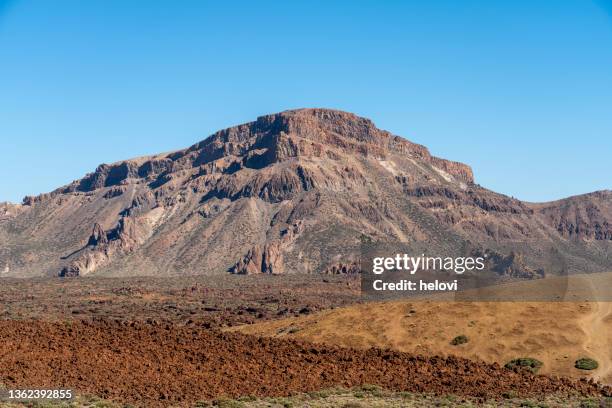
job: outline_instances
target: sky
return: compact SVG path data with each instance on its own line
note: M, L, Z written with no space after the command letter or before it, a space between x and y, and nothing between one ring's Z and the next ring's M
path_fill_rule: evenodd
M50 191L94 170L98 164L184 148L223 128L254 120L257 116L300 107L325 107L349 111L372 119L377 126L428 147L434 155L472 165L478 183L490 189L528 201L546 201L612 187L612 4L611 0L415 1L246 1L0 0L0 201L20 202L24 196Z

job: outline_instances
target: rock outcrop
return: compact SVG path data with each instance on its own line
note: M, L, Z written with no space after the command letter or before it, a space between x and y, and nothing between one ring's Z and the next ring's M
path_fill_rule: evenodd
M359 263L355 262L340 262L330 265L324 269L323 273L326 274L339 275L337 274L346 275L357 274L361 273L361 267Z
M284 268L283 257L279 240L262 245L257 245L250 249L245 256L234 265L230 270L232 273L239 274L246 274L246 275L263 273L266 274L280 274L285 272Z

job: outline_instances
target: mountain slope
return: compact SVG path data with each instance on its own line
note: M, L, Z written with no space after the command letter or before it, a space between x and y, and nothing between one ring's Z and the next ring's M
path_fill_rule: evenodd
M546 204L530 204L487 190L475 184L471 169L466 165L431 156L426 148L376 128L371 121L349 113L323 109L301 109L261 117L253 122L223 130L184 150L99 166L94 172L52 192L35 197L26 197L21 205L4 204L0 206L0 275L5 276L148 275L236 273L299 273L353 271L361 239L427 242L433 248L443 249L473 246L506 254L508 242L535 242L553 245L567 254L570 266L592 271L607 265L612 251L612 192L604 191ZM536 257L535 253L526 255L527 264Z

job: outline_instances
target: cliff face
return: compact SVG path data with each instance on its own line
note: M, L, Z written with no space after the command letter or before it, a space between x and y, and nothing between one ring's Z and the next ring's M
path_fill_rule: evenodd
M597 246L593 253L610 253L611 192L540 205L524 203L477 186L469 166L431 156L426 148L376 128L371 121L345 112L321 109L305 109L264 116L253 122L225 129L186 149L172 153L101 165L92 173L50 193L25 198L22 205L0 205L0 268L0 274L17 276L106 274L111 275L146 275L232 273L304 273L353 270L361 239L423 241L442 246L466 243L494 249L513 241L561 242L573 248L579 243ZM602 262L581 249L571 256L589 265L598 265Z
M468 183L473 183L473 175L470 167L464 164L433 157L425 147L408 141L385 131L377 129L371 121L346 112L321 109L304 109L259 117L257 121L219 131L207 139L184 150L161 156L124 161L110 165L102 164L93 172L67 186L37 197L26 197L24 203L30 204L58 194L95 191L103 188L136 183L140 180L150 181L150 187L158 187L169 181L173 175L197 169L200 175L219 173L230 174L244 168L261 169L276 163L297 158L339 158L339 154L373 158L383 160L391 154L398 154L436 167L459 180Z

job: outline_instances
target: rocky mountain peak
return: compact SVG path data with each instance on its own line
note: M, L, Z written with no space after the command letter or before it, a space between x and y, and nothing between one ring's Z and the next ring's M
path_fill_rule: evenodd
M93 273L121 275L141 274L260 273L355 273L361 240L427 241L433 249L478 247L497 252L500 262L525 263L499 272L515 277L537 269L535 251L560 242L570 264L598 271L612 241L611 198L609 191L545 204L526 203L475 185L470 166L432 156L425 147L376 127L372 121L347 112L327 109L297 109L259 117L255 121L223 129L184 150L100 165L90 174L52 192L24 199L23 205L0 205L0 265L7 264L11 274L40 273L65 276L80 276ZM536 250L508 258L507 243L532 241Z
M147 183L155 189L181 174L203 175L217 173L231 174L245 168L260 169L283 161L302 158L324 158L338 159L342 156L357 156L385 160L391 155L397 155L405 160L414 160L430 165L461 182L473 183L473 174L471 168L464 164L438 158L431 155L427 148L377 128L371 120L346 112L328 109L311 108L286 111L259 117L256 121L220 130L204 140L186 149L166 154L127 160L111 164L102 164L83 178L50 193L24 199L24 204L30 205L58 194L74 192L89 192L108 187Z

